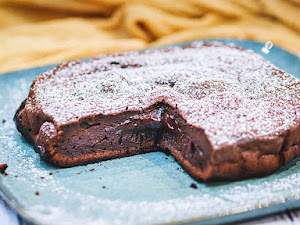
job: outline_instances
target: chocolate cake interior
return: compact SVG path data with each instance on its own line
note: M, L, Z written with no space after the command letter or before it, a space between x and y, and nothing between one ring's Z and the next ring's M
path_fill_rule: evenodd
M61 127L62 134L60 139L55 143L53 143L50 147L57 149L55 153L70 158L80 157L91 154L107 152L107 156L101 159L108 159L115 158L153 151L175 151L190 162L193 166L205 169L210 157L210 145L203 132L188 125L178 114L175 109L163 103L158 103L139 113L133 112L126 112L116 116L103 116L91 117L83 119L77 123L72 124ZM36 146L37 150L45 153L43 158L47 160L51 151L43 151L40 146ZM63 167L74 166L74 161L70 164L57 162L57 165ZM79 164L91 163L87 161ZM99 161L96 158L91 161Z
M159 133L160 133L161 123L158 121L153 120L160 109L155 106L148 109L142 113L128 112L115 116L111 116L88 118L84 119L78 123L69 125L62 128L63 133L58 153L70 157L74 157L106 151L109 152L109 158L135 154L144 151L141 149L148 149L146 151L151 151L157 144Z

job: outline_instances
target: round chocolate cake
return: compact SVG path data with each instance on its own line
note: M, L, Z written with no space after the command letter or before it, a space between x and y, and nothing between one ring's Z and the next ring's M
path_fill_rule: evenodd
M39 75L32 84L29 95L15 115L15 119L18 129L34 146L44 160L61 167L68 167L153 151L168 150L191 176L197 179L225 178L234 179L267 174L277 169L299 155L300 123L300 81L291 75L284 72L253 52L236 46L213 42L209 43L195 42L182 47L174 47L101 55L92 59L88 62L72 61L61 65L52 70Z

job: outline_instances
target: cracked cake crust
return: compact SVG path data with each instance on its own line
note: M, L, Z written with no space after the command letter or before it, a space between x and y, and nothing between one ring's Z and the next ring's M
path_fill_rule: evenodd
M15 116L17 128L34 146L43 159L55 165L62 167L74 166L163 149L167 149L193 178L206 180L211 178L236 179L268 174L300 155L299 147L300 131L299 120L300 110L299 99L300 81L279 69L253 52L236 46L217 43L195 42L186 46L101 55L86 62L72 61L61 65L52 70L39 75L32 84L28 98L22 104Z

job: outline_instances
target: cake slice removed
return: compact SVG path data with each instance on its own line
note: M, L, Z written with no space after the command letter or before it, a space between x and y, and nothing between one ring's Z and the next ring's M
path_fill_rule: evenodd
M186 46L100 55L87 62L73 61L61 65L40 75L34 80L27 98L20 107L15 116L16 126L25 138L33 144L35 149L43 159L57 166L68 167L153 151L168 150L193 178L206 180L211 178L236 179L268 174L295 158L299 156L300 120L300 81L291 75L284 72L253 52L236 46L217 43L195 42Z

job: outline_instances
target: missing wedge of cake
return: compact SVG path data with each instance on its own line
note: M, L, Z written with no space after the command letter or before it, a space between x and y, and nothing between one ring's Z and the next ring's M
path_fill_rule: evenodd
M237 179L268 174L295 158L299 156L300 124L300 81L291 75L284 72L250 50L246 50L236 46L213 42L194 42L180 47L170 47L151 50L126 52L98 56L87 62L75 61L68 62L40 75L34 80L27 98L20 107L15 116L17 128L34 147L44 160L61 167L69 167L148 152L167 149L190 175L196 179L205 180L214 178L229 179Z

